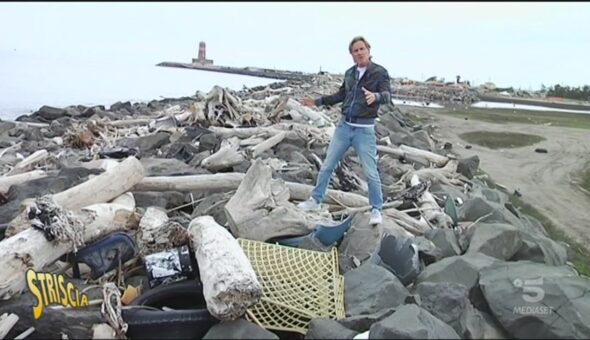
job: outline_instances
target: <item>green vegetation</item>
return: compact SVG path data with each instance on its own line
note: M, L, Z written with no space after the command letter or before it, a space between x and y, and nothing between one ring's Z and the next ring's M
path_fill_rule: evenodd
M581 181L580 185L586 192L590 192L590 168L589 168L582 172L582 173L580 177Z
M493 149L504 148L512 148L532 145L541 141L545 140L545 138L540 136L520 133L499 132L477 131L460 134L460 138L470 143L479 145Z
M549 96L565 98L581 100L590 100L590 86L586 85L578 87L562 86L557 84L548 88L542 87L542 91L545 90L547 96Z
M511 123L515 123L541 125L550 125L566 127L581 128L590 129L590 114L584 114L564 112L546 111L515 110L509 109L492 109L478 108L456 109L456 110L445 108L447 109L437 109L435 113L445 114L457 117L483 121L500 124Z

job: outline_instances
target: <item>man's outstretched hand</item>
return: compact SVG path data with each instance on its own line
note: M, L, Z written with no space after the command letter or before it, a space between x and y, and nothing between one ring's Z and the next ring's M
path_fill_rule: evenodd
M365 98L368 104L370 105L374 103L376 98L375 94L367 90L363 87L362 86L363 93L364 91Z
M315 106L315 101L314 99L310 97L307 97L300 100L300 103L305 106L311 107Z

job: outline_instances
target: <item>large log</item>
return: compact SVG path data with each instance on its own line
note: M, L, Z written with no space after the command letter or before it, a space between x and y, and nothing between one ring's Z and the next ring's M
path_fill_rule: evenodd
M30 268L39 271L56 261L61 256L73 250L75 246L70 242L48 241L43 232L33 228L29 228L0 242L0 299L8 299L21 292L25 287L25 271ZM93 204L78 211L72 212L74 216L73 220L80 224L72 224L72 230L81 233L83 241L87 243L112 232L125 229L135 208L135 202L131 193L127 193L108 203Z
M128 158L109 170L78 185L56 194L50 195L54 203L65 209L74 210L93 204L107 202L120 195L128 191L136 184L142 180L144 176L144 170L142 164L134 157L128 157ZM30 223L26 215L26 207L21 213L10 222L4 235L11 236L30 227Z
M280 143L285 138L287 133L283 131L274 136L259 144L255 146L250 149L247 149L247 151L253 159L257 157L265 151Z
M407 154L411 155L415 157L421 157L426 159L438 166L443 166L449 161L448 157L443 156L424 150L401 144L400 146L400 150Z
M117 166L103 173L76 186L59 193L53 195L54 201L62 207L73 210L93 204L107 202L116 197L130 190L136 184L142 180L144 176L144 171L143 166L137 158L133 157L128 157Z
M133 191L187 191L212 190L236 190L245 176L243 173L219 173L217 174L212 174L181 176L162 176L146 177L131 189ZM368 199L361 195L329 189L326 194L325 202L329 204L339 204L345 207L361 207L369 204ZM290 200L305 200L309 198L313 189L313 186L300 183L290 182L284 182L290 190Z
M237 165L245 160L244 154L239 150L240 142L238 138L234 137L223 141L221 145L219 150L215 153L202 160L201 165L203 167L210 171L216 171Z
M27 157L17 164L15 166L12 170L5 174L8 176L26 172L33 166L38 163L46 159L49 155L47 150L43 149L35 152Z
M6 176L0 177L0 192L7 192L12 185L26 182L32 180L48 176L46 172L42 170L34 170L28 172L10 176Z
M234 195L225 206L225 212L232 232L234 236L248 239L262 241L282 236L301 235L308 233L314 226L299 209L289 202L289 190L282 181L273 181L270 167L263 164L258 158L251 166Z
M225 228L221 226L210 216L201 216L192 220L189 226L188 231L192 246L199 266L200 278L203 284L203 293L209 312L215 317L221 320L234 320L245 314L246 310L257 303L262 296L263 288L258 280L250 262L237 241Z

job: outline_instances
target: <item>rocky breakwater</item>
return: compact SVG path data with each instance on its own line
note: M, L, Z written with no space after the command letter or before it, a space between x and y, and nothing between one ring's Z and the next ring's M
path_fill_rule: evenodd
M216 86L207 93L197 92L194 96L141 103L119 102L109 106L43 107L31 115L19 117L15 122L0 121L0 223L4 237L0 244L0 330L10 338L26 332L33 338L133 337L133 324L156 325L156 320L129 314L129 285L149 294L146 254L194 244L196 220L209 215L209 227L223 226L225 243L237 238L273 243L283 239L310 234L320 221L338 221L345 215L352 219L349 230L336 241L326 245L312 238L298 247L318 251L337 249L340 274L344 276L344 314L342 318L309 317L304 333L288 333L254 322L243 313L247 305L230 311L231 318L199 324L203 338L400 338L590 338L590 280L568 265L566 247L548 238L541 224L509 203L507 195L474 178L480 159L458 159L449 147L431 136L433 127L412 122L406 109L383 105L376 127L382 187L386 200L382 225L369 225L367 188L357 156L350 149L333 175L328 198L320 211L306 213L295 206L310 195L339 114L339 107L305 108L295 100L307 93L325 94L338 90L339 80L326 74L309 82L279 82L270 86L233 91ZM120 231L131 237L138 250L107 271L98 273L81 267L76 272L63 256ZM29 269L58 279L59 274L86 296L87 305L49 303L36 320L33 308L41 302L27 280ZM160 337L194 326L171 321L177 311L165 312L160 305ZM412 246L393 253L402 265L388 256L390 238ZM215 281L215 265L210 263L200 277ZM248 296L258 299L259 291Z

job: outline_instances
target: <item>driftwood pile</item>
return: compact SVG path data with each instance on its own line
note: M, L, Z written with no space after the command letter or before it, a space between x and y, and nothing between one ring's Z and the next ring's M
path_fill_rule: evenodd
M45 106L32 115L19 117L16 122L0 122L3 147L0 152L0 221L5 233L0 245L0 312L0 334L20 335L24 330L41 337L86 337L95 336L123 337L127 326L116 306L127 300L128 285L146 288L143 261L148 254L189 244L195 252L207 307L212 316L227 321L227 328L261 298L262 288L235 238L267 241L307 234L320 222L340 219L343 215L355 215L353 226L339 246L341 273L346 273L345 304L348 318L335 324L312 320L309 336L337 338L343 328L352 335L369 331L384 337L402 334L393 330L395 308L411 319L435 318L437 322L419 327L450 327L440 334L472 338L502 334L526 336L517 319L506 317L494 296L503 294L486 289L496 276L482 276L483 296L477 284L477 273L495 261L467 265L463 271L449 265L445 274L427 272L446 260L468 256L467 249L505 264L509 260L531 260L554 266L564 266L566 258L561 246L546 238L537 224L509 206L503 196L473 178L479 160L460 160L430 136L429 129L413 122L405 109L383 105L377 125L379 162L385 202L383 223L377 227L368 226L367 186L358 159L351 149L336 170L321 211L301 212L295 204L309 197L339 115L338 107L306 108L296 100L302 96L333 93L340 84L339 78L323 74L310 83L284 82L235 92L215 85L208 94L197 92L195 96L142 103L115 103L107 110L104 106L55 108ZM33 320L25 273L29 270L73 275L62 256L117 230L131 234L140 248L137 256L94 281L83 271L81 285L103 287L103 294L91 299L95 312L82 313L73 308L46 308L40 321ZM382 296L404 296L383 290L391 285L408 292L390 272L367 262L385 233L415 240L426 267L411 289L417 298L392 302ZM420 301L441 293L427 287L417 292L418 283L458 281L479 296L475 309L468 298L461 300L479 318L476 326L445 318ZM482 229L486 223L512 224L504 232L514 234L517 225L527 232L507 251L510 242L496 242L503 227ZM463 204L457 221L443 207L448 196ZM587 335L587 315L567 333L550 333L560 335ZM369 292L375 302L359 300L359 291ZM415 306L406 311L398 307L405 303ZM359 271L377 271L377 276L366 275ZM71 327L72 319L84 327ZM440 279L451 272L455 277ZM102 302L102 313L95 307ZM384 283L373 287L382 278Z

